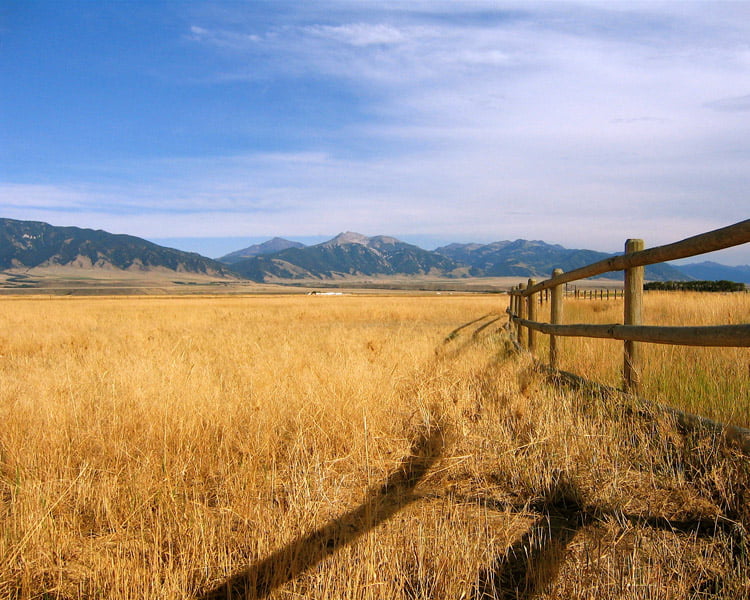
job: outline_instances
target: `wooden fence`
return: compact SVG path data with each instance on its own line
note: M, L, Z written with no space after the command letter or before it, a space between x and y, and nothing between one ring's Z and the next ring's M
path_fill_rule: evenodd
M571 286L565 284L563 296L587 300L611 300L622 299L624 295L624 290L617 288L579 288L576 286ZM540 304L548 303L551 299L551 293L550 289L546 289L538 294L538 300Z
M550 365L554 370L559 367L560 352L558 338L563 336L606 338L622 340L624 344L623 377L625 391L635 394L639 391L642 367L641 342L680 345L750 347L750 324L688 327L643 326L642 319L644 266L694 256L750 242L750 219L732 225L667 245L644 250L644 240L632 239L626 241L625 253L565 273L560 269L554 269L551 278L538 283L533 279L512 289L509 309L511 330L521 345L533 353L536 348L537 331L550 335ZM623 324L563 324L563 299L566 283L610 272L625 271ZM551 298L551 323L537 321L537 306L549 289Z

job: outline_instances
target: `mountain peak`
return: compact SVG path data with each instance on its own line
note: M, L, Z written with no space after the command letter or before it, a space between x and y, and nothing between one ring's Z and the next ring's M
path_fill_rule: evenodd
M218 259L221 262L228 264L233 264L245 259L257 256L272 254L291 248L305 248L304 244L292 241L279 237L274 238L260 244L255 244L240 250L232 252Z
M382 235L379 235L369 239L372 242L376 242L379 244L383 244L394 245L398 244L403 243L395 237Z
M351 244L355 244L368 245L371 238L355 232L347 231L339 234L337 236L323 244L325 246L337 246Z

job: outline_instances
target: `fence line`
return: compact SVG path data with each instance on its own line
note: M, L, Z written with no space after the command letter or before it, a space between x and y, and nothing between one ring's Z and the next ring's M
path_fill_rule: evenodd
M550 335L550 366L555 369L559 368L559 347L556 336L595 337L624 340L623 383L626 391L638 394L642 368L642 361L640 344L644 342L681 345L750 347L750 324L695 327L642 326L644 266L694 256L750 242L750 219L732 225L659 247L644 249L643 239L626 240L625 253L565 273L556 268L550 279L538 283L531 278L526 285L521 284L510 291L511 300L508 310L511 327L522 346L533 352L536 345L536 331ZM563 325L563 285L577 280L619 270L625 271L623 324L598 325L590 324ZM548 289L552 290L551 324L536 321L537 295ZM523 327L528 330L524 337Z
M555 337L582 337L615 339L623 341L705 347L750 347L750 324L696 327L659 327L613 324L571 324L567 325L539 322L526 319L518 319L521 326Z
M601 300L622 299L624 295L623 290L616 288L602 288L580 289L576 286L571 289L566 286L562 294L566 297L570 297L593 300ZM539 304L551 301L553 288L547 288L538 294L539 298Z
M675 243L636 252L619 255L561 274L558 278L545 280L526 291L525 295L537 293L542 290L561 284L591 277L613 271L620 271L699 255L714 251L728 248L750 242L750 218L739 223L685 239Z

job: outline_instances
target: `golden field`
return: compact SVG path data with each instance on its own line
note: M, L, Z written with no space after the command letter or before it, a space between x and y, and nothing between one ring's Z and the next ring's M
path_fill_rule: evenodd
M641 395L648 399L721 422L750 428L750 348L713 348L687 347L653 344L642 344L644 358ZM737 324L750 323L750 294L741 293L647 292L644 296L643 320L645 325L680 326ZM621 341L584 338L562 338L562 369L574 372L589 379L617 387L622 386L623 345ZM565 298L564 304L565 323L623 323L623 299L591 300ZM540 347L537 357L548 361L548 337L539 335ZM549 304L543 304L538 318L549 321Z
M444 296L0 298L0 598L175 598L529 598L750 598L747 528L750 524L748 459L712 436L682 435L665 416L614 398L551 386L527 356L514 354L504 331L506 295ZM591 377L601 373L572 346L563 367ZM609 317L591 303L581 309ZM736 360L746 369L747 351ZM614 377L604 365L600 377Z

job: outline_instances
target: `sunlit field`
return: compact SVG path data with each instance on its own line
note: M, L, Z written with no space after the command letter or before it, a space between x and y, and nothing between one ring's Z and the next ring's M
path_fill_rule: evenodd
M750 348L715 348L685 347L655 344L642 344L644 359L641 395L651 400L726 423L750 427ZM750 294L736 293L647 292L644 296L644 324L670 326L715 325L750 323ZM622 385L623 341L577 338L563 338L561 367L590 379L618 387ZM623 300L587 300L566 298L564 302L565 323L623 323ZM540 334L540 358L548 360L548 337ZM549 321L549 304L544 304L539 317Z
M161 598L399 598L750 598L746 529L750 523L750 478L747 458L712 437L683 436L665 415L631 410L620 400L551 386L527 356L515 354L504 331L506 295L444 296L0 298L0 598ZM656 365L666 377L679 372L747 367L746 352L675 367L675 349L649 355L647 390L662 399ZM718 301L710 322L747 321L748 301ZM648 322L682 319L667 296L647 296ZM617 374L574 352L563 367L590 376L613 380ZM601 309L569 304L570 320L594 314L606 320L619 301ZM747 395L747 384L733 375L723 394Z

